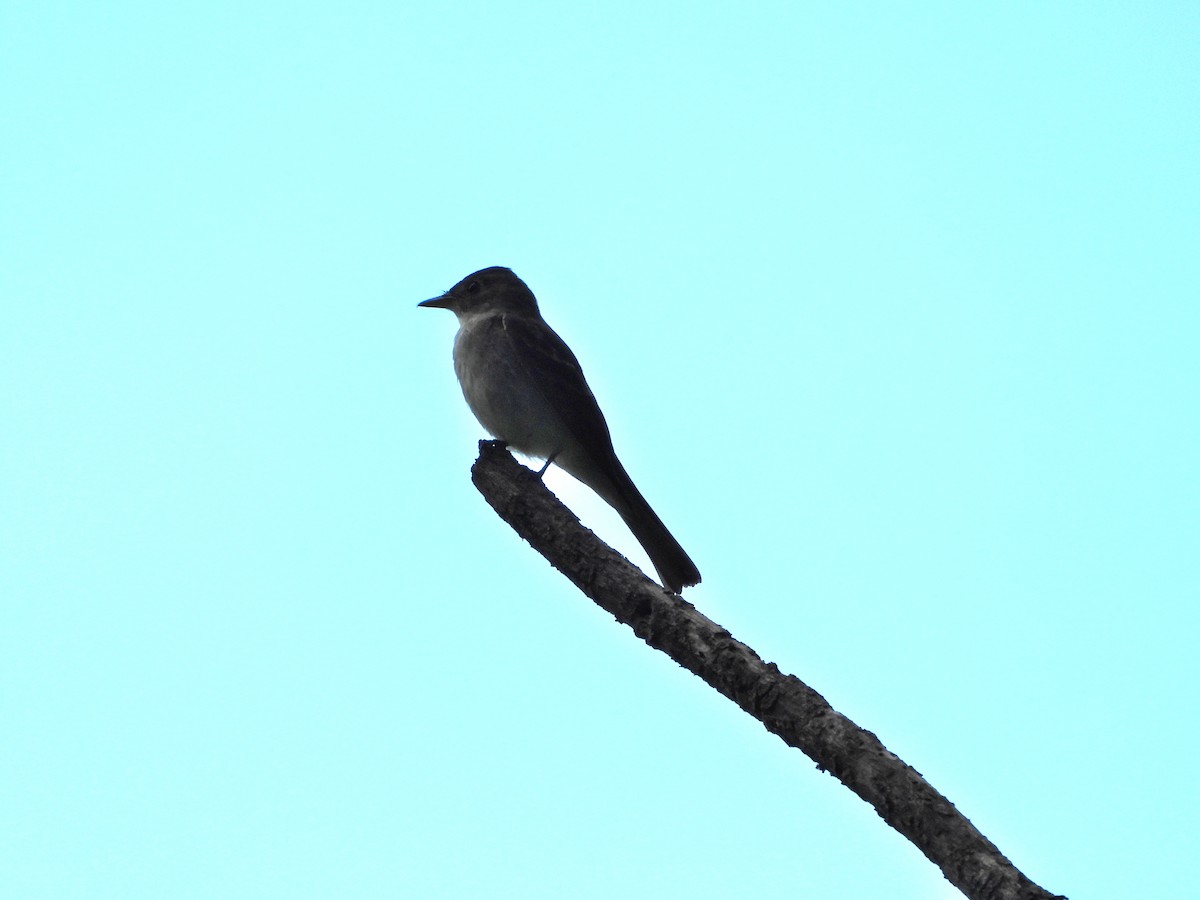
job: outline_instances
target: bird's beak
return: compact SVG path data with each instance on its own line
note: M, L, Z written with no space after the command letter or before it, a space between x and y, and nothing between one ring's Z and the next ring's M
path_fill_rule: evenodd
M453 298L447 293L436 297L423 301L418 304L419 307L438 308L450 308L453 302Z

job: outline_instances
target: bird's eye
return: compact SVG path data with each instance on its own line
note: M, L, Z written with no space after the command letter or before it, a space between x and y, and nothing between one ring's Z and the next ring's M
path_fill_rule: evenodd
M480 281L471 281L467 286L467 292L472 293L477 292L480 288Z

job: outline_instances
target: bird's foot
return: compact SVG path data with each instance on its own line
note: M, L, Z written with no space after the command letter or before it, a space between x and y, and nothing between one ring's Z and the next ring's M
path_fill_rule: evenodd
M551 454L537 474L539 478L543 478L545 472L546 472L557 456L559 451L554 452L556 453Z

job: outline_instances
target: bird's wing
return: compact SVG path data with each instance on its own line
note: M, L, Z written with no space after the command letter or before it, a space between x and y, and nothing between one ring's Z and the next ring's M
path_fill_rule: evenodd
M522 364L533 381L541 387L545 396L580 445L589 451L615 459L610 435L605 419L586 381L580 365L567 344L544 322L516 316L503 316L503 326ZM609 459L597 459L597 463L608 463Z

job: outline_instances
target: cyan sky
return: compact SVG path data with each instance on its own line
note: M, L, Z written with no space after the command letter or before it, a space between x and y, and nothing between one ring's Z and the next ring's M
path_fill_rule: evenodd
M1072 897L1181 896L1194 881L1196 694L1200 295L1200 17L1190 4L972 5L550 4L25 4L0 8L0 896L25 898L958 897L934 868L841 785L591 606L497 519L468 482L479 436L449 366L453 316L414 306L486 264L514 267L583 363L628 470L705 574L687 599L878 736L940 789L1036 882ZM563 475L549 482L605 539L645 562L617 519Z

